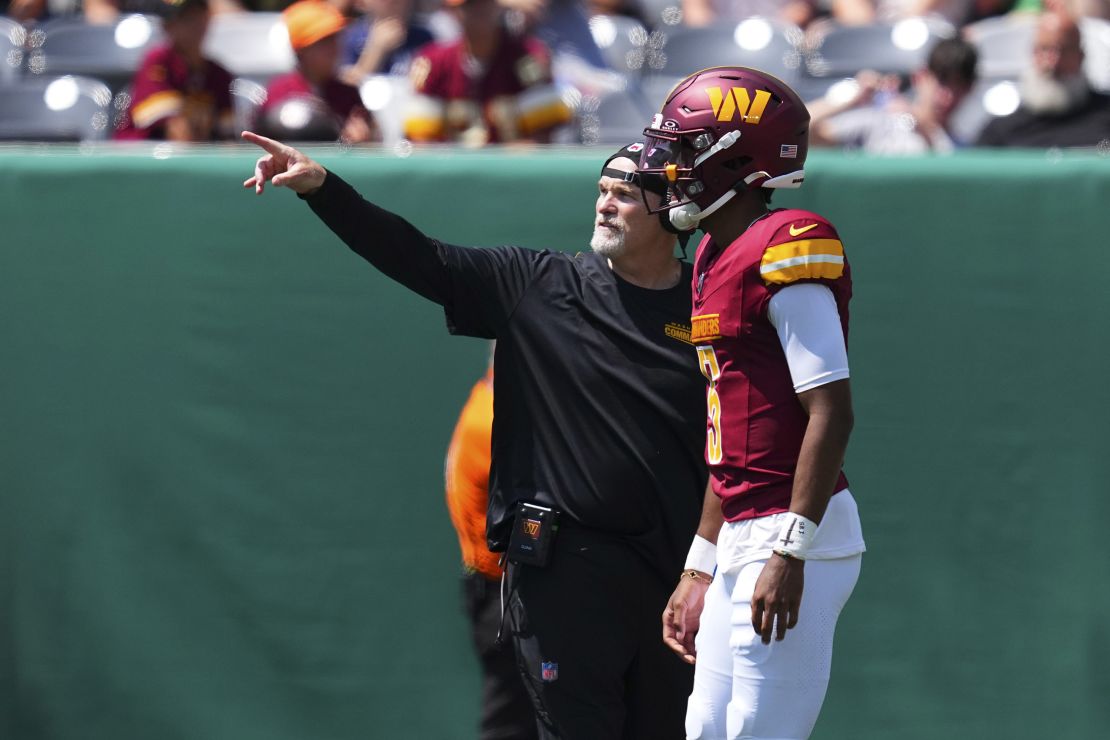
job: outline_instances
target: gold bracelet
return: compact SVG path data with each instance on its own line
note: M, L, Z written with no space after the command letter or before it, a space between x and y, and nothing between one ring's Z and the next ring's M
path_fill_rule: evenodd
M702 580L708 584L712 582L712 576L709 576L702 572L694 569L687 569L682 572L681 577L688 577L694 580Z

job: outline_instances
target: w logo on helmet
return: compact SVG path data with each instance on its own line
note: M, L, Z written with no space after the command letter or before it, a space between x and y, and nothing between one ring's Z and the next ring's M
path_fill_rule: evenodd
M715 115L720 122L732 121L739 111L742 121L753 125L758 124L765 109L771 97L771 93L765 90L756 90L754 101L751 99L749 90L741 87L732 87L725 94L720 87L710 87L706 88Z

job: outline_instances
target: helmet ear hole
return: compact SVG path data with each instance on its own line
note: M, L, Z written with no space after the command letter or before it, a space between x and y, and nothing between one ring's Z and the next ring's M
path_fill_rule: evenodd
M732 171L739 171L745 167L753 161L752 157L748 156L742 156L722 162L720 166Z

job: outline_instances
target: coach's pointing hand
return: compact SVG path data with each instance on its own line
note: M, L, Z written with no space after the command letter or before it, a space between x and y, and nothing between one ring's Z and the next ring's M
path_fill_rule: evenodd
M274 186L285 187L303 195L312 193L323 185L327 171L320 165L296 149L249 131L243 131L241 135L244 140L257 145L268 153L259 159L255 166L254 176L243 182L244 187L254 187L257 194L261 194L266 183L271 181Z

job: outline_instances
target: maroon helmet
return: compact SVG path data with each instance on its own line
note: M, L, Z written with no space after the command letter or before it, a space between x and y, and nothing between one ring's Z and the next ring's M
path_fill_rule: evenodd
M695 73L675 86L645 132L645 146L638 171L641 175L654 174L665 177L670 186L669 201L656 211L670 209L670 221L680 229L694 229L699 221L726 203L741 188L798 188L802 183L808 146L809 113L803 101L788 85L766 73L746 67L715 67Z

